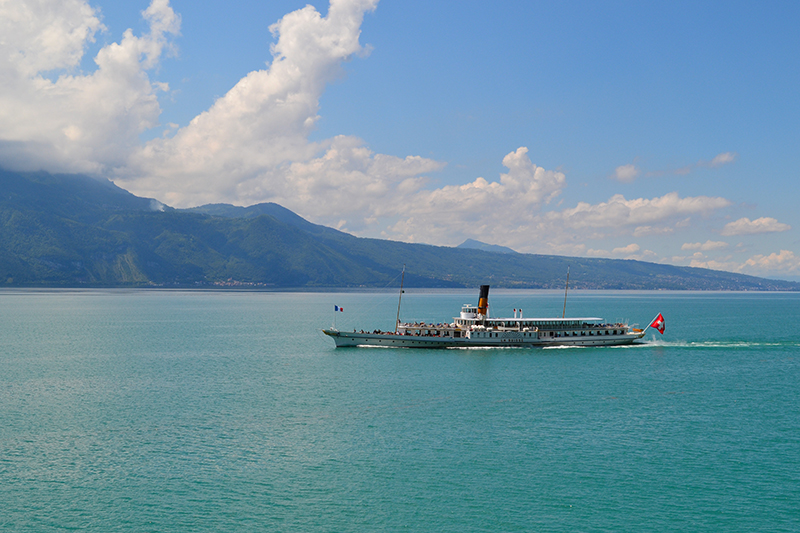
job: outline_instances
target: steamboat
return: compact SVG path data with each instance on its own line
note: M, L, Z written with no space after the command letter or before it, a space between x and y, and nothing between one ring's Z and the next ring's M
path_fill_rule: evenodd
M477 306L464 303L458 316L448 323L427 324L423 322L399 322L399 304L395 331L388 332L376 330L371 332L359 331L343 332L334 328L324 329L323 333L333 339L337 347L362 347L366 346L383 347L427 348L545 347L554 346L608 346L633 344L644 337L645 330L632 327L624 323L608 323L598 317L566 318L524 318L521 310L515 310L513 317L503 318L488 317L489 285L481 285ZM664 334L664 318L659 314L650 325Z

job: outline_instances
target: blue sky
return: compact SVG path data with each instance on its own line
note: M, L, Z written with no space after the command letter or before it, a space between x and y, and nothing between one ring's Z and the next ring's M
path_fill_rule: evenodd
M112 179L130 191L180 207L220 201L241 205L277 201L310 220L366 236L453 246L470 237L532 253L624 258L707 267L784 279L800 279L800 218L795 209L800 138L798 4L791 2L445 2L337 0L333 8L326 2L229 2L166 0L119 2L70 0L2 5L6 80L0 102L7 112L0 117L0 166L86 172Z

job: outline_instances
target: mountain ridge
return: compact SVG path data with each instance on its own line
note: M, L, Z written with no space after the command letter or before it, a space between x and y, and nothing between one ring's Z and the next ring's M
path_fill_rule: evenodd
M0 287L245 287L260 288L383 287L394 280L405 263L408 267L405 284L409 287L474 287L483 283L510 288L562 288L567 267L571 268L570 287L580 289L800 290L800 284L725 272L636 261L497 252L460 247L446 247L362 238L310 222L280 205L268 203L247 207L213 204L185 210L168 207L152 199L138 197L108 181L79 175L0 171Z

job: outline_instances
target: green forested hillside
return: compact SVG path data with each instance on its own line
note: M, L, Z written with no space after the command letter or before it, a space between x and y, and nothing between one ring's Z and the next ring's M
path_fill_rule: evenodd
M311 223L275 203L244 208L220 204L179 211L149 199L139 198L107 182L83 176L0 171L0 286L171 286L194 287L233 286L290 288L311 287L383 287L394 279L405 263L407 286L448 287L473 287L485 282L500 287L562 288L567 266L571 267L571 287L615 289L799 290L799 284L708 270L621 260L576 258L482 251L478 249L441 247L361 238Z

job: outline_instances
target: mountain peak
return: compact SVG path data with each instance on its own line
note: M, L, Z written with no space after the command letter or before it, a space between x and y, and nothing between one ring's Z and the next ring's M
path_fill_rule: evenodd
M519 253L510 248L503 246L484 243L473 239L467 239L461 244L457 246L457 248L468 249L475 249L490 252L508 254L515 254Z

